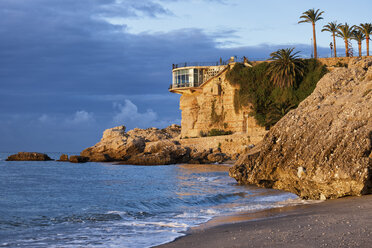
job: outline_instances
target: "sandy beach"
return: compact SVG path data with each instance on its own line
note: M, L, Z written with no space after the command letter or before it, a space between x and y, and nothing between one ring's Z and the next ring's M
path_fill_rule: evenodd
M212 247L319 247L371 247L372 241L372 195L358 197L349 197L333 200L328 200L320 203L280 208L268 211L264 211L253 214L245 214L229 217L218 218L202 226L189 230L186 236L180 238L172 242L158 247L166 248L175 247L201 247L205 248Z

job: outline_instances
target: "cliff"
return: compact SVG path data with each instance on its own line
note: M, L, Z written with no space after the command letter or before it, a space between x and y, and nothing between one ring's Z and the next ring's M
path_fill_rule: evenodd
M218 74L210 78L198 87L182 89L182 88L177 89L176 93L183 94L180 98L180 108L182 111L182 116L181 127L182 125L181 135L183 138L188 137L200 137L202 133L207 133L213 129L228 131L241 134L245 134L257 137L265 133L265 128L258 125L254 117L248 114L252 111L249 105L236 112L234 106L234 97L240 86L235 86L226 79L226 74L235 64L233 63ZM172 93L176 90L171 89ZM212 65L211 70L215 67Z
M89 161L98 162L106 162L117 161L123 164L142 165L161 165L183 163L190 163L195 164L204 163L222 163L238 156L237 152L246 150L252 144L250 138L245 135L233 135L213 137L208 137L196 139L180 139L181 128L177 125L172 125L164 129L153 128L143 129L136 128L127 132L125 126L120 126L105 130L102 138L97 144L82 151L80 156L89 158Z
M305 199L322 199L335 198L352 195L372 194L372 58L350 60L349 68L337 68L323 77L318 83L314 92L301 103L297 109L291 111L272 127L260 145L240 158L234 167L230 169L230 176L234 178L241 184L255 184L259 186L280 189L292 192Z

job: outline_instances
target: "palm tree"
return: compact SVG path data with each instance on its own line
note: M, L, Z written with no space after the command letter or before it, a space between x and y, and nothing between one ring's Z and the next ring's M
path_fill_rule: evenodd
M365 23L363 24L360 24L360 26L356 27L363 32L365 36L366 42L367 56L369 56L369 46L370 34L372 34L372 24L370 23Z
M349 57L349 39L353 37L353 31L355 26L351 26L351 27L346 23L344 24L339 26L338 30L337 31L337 36L344 39L345 45L345 49L346 57Z
M300 16L301 21L297 22L300 23L312 23L313 31L314 52L314 57L317 58L317 50L316 39L315 24L317 21L322 19L324 18L320 16L324 13L324 11L320 11L320 9L317 9L316 11L313 9L308 9L310 10L304 11L302 16Z
M363 56L362 55L362 42L365 38L365 35L361 30L357 29L355 30L354 30L352 35L353 35L351 39L353 39L357 41L358 45L359 57Z
M303 76L304 71L303 67L304 63L297 55L299 52L292 53L295 48L288 48L286 49L280 49L270 54L272 62L271 62L267 72L274 84L280 87L289 87L294 85L297 76Z
M322 30L320 31L322 32L327 31L331 33L332 33L333 38L334 52L334 57L337 57L336 45L336 41L335 37L339 26L341 25L336 23L338 22L330 22L326 25L324 25Z

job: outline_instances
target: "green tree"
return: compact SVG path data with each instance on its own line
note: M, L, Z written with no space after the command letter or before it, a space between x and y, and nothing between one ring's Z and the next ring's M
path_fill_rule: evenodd
M353 36L353 33L355 26L350 26L346 23L344 24L339 26L337 33L337 36L343 39L344 39L345 47L346 58L347 57L349 57L349 38L350 40Z
M362 55L362 42L365 38L365 34L360 30L359 29L355 29L353 32L353 35L351 39L356 40L358 44L359 57L363 56Z
M317 58L317 49L316 38L315 23L320 20L324 18L320 16L324 13L324 11L320 11L320 9L314 10L316 9L310 9L306 11L299 17L303 20L301 20L297 23L312 23L313 31L314 52L314 57Z
M330 22L326 25L324 25L322 30L320 31L322 32L326 31L332 33L334 49L334 57L337 57L336 44L336 39L335 39L338 28L341 25L336 23L338 22Z
M370 23L365 23L363 24L360 24L360 26L356 27L363 32L365 36L366 42L367 56L369 56L369 46L370 34L372 34L372 24Z
M252 109L251 115L255 118L258 124L268 128L273 125L284 115L290 110L298 106L298 104L311 94L315 88L317 83L327 72L326 66L316 59L304 59L304 75L297 77L293 87L289 87L281 88L273 84L267 72L273 62L268 62L260 63L251 67L247 67L242 64L236 64L232 69L227 72L226 77L231 84L237 88L234 94L234 105L235 113L239 113L244 107L248 107Z
M296 76L303 76L303 61L296 55L300 52L293 52L294 48L289 48L285 49L280 49L277 51L270 54L272 62L270 64L269 68L267 72L274 85L278 86L283 88L293 86L296 80Z

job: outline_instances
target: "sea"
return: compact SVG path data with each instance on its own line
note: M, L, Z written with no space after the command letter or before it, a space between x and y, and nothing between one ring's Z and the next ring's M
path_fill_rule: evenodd
M296 195L277 190L237 185L236 181L228 176L228 169L233 165L182 165L148 166L121 165L110 163L90 163L76 164L53 161L4 161L11 153L0 153L0 247L121 247L136 248L150 247L173 241L177 237L183 236L188 229L203 224L216 217L232 215L245 212L252 212L284 206L298 199ZM58 159L61 153L47 153L54 159Z

